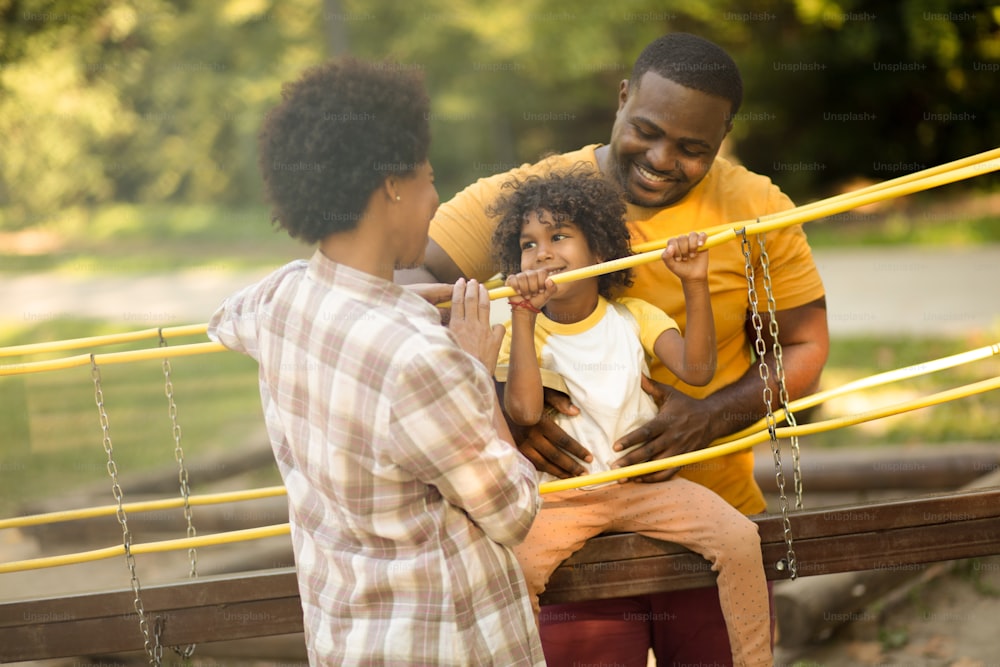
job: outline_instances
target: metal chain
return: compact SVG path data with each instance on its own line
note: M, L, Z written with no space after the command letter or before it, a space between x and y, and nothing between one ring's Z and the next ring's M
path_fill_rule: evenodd
M181 444L181 429L177 416L178 412L175 400L171 373L172 369L168 358L163 358L162 367L165 380L165 393L168 403L168 413L171 424L171 431L174 442L174 455L178 465L178 478L181 495L183 499L183 513L187 526L187 537L192 538L196 536L196 530L193 524L193 514L190 502L189 474L184 459L184 454ZM195 548L189 548L188 553L190 565L189 578L197 578L197 556ZM191 658L196 648L196 644L191 644L183 648L171 647L173 651L183 658ZM159 333L160 347L166 347L167 343L160 328Z
M775 360L775 372L778 389L779 400L785 413L785 421L791 428L798 425L794 414L790 408L790 402L785 379L782 348L779 339L779 327L776 315L776 303L771 287L771 279L769 271L769 258L765 245L765 238L763 234L757 236L760 250L763 275L763 283L767 298L768 309L770 320L769 330L773 342L772 347ZM800 456L800 447L798 435L793 435L790 439L790 446L792 458L793 479L796 502L795 509L803 510L803 491Z
M779 496L779 501L787 550L786 559L775 564L778 570L788 568L791 580L797 578L797 563L794 551L790 519L788 515L788 501L785 491L785 483L779 443L776 434L776 420L772 408L773 393L770 384L770 370L766 362L766 344L763 338L763 323L759 310L759 302L751 253L751 247L744 228L738 232L741 237L741 246L745 261L745 271L748 287L748 298L751 309L751 323L755 332L755 350L758 360L758 371L763 384L762 394L767 426L770 438L775 467L775 475Z
M107 469L112 481L112 491L117 504L117 518L123 532L123 542L127 565L130 573L132 591L134 596L133 605L138 617L140 630L143 636L145 650L149 658L150 664L158 667L162 661L162 647L159 642L159 633L152 639L140 594L141 588L136 569L135 559L131 551L132 537L128 526L126 513L123 506L123 493L119 483L117 466L114 460L112 443L110 435L110 424L104 402L100 369L96 363L94 355L90 355L93 382L95 389L95 399L99 414L103 446L108 458Z

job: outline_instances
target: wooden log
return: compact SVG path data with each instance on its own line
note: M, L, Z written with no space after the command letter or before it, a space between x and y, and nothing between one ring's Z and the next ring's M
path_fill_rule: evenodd
M294 568L254 573L204 578L185 583L145 587L142 591L142 599L151 631L158 618L162 624L162 645L167 646L302 632L302 613ZM143 649L143 640L133 605L132 590L112 592L0 604L0 662L116 653Z
M774 594L780 639L782 646L797 647L829 636L837 626L863 618L863 610L876 601L904 586L912 585L914 580L927 574L927 565L922 563L899 563L871 570L836 573L793 582L783 582L775 587ZM963 488L964 491L1000 486L1000 471L993 471ZM947 568L935 567L935 575Z
M795 511L790 514L799 577L860 570L892 570L921 563L1000 553L1000 488L986 490L930 495L913 499ZM555 571L542 598L543 604L599 599L714 585L716 576L703 558L679 546L634 534L613 534L592 539ZM778 569L787 552L781 516L751 516L759 526L766 577L771 580L789 579L788 569Z
M887 502L798 511L791 514L800 577L862 569L895 569L912 564L966 557L1000 554L1000 487ZM291 568L200 579L143 588L142 599L150 621L163 621L162 644L168 646L294 633L303 629L295 572ZM134 611L131 589L58 598L0 603L0 662L101 654L142 650L143 640ZM542 601L546 603L606 598L715 584L715 576L704 559L678 546L633 534L596 537L557 570ZM781 516L757 516L767 577L773 581L788 578L788 572L774 567L786 554Z
M896 489L901 490L939 491L959 488L1000 467L1000 446L994 444L957 443L931 447L914 447L898 446L857 449L825 449L811 450L801 456L801 467L806 493ZM773 460L768 450L759 447L756 451L754 472L757 483L765 493L777 493ZM788 444L782 441L786 481L790 482L788 453Z

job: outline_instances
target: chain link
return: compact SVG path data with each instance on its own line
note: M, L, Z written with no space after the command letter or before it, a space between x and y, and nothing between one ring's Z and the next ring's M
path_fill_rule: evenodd
M101 374L95 360L94 355L90 355L92 375L95 391L95 401L98 409L102 434L102 443L107 456L107 469L112 481L112 491L117 504L117 518L122 530L126 561L130 574L131 585L134 597L133 606L138 617L140 630L143 636L144 646L151 665L160 666L162 659L162 648L159 643L159 634L152 638L141 598L141 588L136 569L135 559L131 551L132 537L128 526L126 513L123 506L123 494L118 477L118 471L113 454L113 448L110 433L110 424L104 401Z
M156 616L154 620L154 636L153 659L152 663L157 666L162 665L163 648L161 638L165 623L164 619L160 616Z
M755 334L754 345L758 360L758 371L763 384L762 392L766 423L770 439L775 468L775 475L787 551L786 560L777 562L776 569L783 570L787 567L791 579L797 578L797 563L793 546L793 540L780 447L776 434L777 421L772 408L773 394L770 384L770 369L766 362L766 344L763 337L763 323L759 310L759 298L756 288L756 279L751 252L751 246L744 228L738 232L741 238L741 247L745 262L745 271L748 287L748 298L751 309L751 321ZM772 312L769 330L777 344L775 319ZM764 286L770 303L773 299L768 280ZM766 265L766 258L762 255L762 262Z
M192 538L196 536L196 530L193 524L193 514L190 502L189 474L185 463L183 450L181 444L181 429L178 419L178 412L174 396L174 390L172 382L172 371L169 358L163 358L162 366L165 382L165 393L168 403L168 413L171 424L171 432L174 442L174 455L178 465L178 480L183 503L183 514L186 521L186 531L187 537ZM189 573L189 579L197 578L197 554L195 548L189 548L188 553L190 566ZM171 647L173 651L183 658L191 658L196 648L196 644L191 644L183 648ZM167 347L167 340L162 336L162 328L159 332L160 347Z
M782 348L779 339L779 327L776 314L776 303L771 287L771 277L769 271L769 258L765 245L764 235L758 235L758 244L760 249L762 270L764 278L763 283L767 298L768 309L770 320L769 330L773 341L773 353L775 360L775 373L778 386L779 400L784 411L786 423L793 428L798 425L794 414L790 408L790 401L785 379ZM790 448L792 457L793 479L796 504L796 509L803 509L803 492L800 455L800 445L798 435L793 435L790 439Z

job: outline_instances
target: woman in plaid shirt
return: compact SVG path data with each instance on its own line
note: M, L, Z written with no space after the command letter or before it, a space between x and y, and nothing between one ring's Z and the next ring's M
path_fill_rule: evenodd
M260 164L274 222L292 236L319 247L309 260L294 261L229 298L210 320L210 337L257 360L266 426L288 494L289 511L309 659L311 665L544 665L544 661L522 574L510 548L524 538L540 504L533 466L517 452L498 406L492 376L503 331L490 325L487 291L475 281L460 280L452 287L411 290L393 284L393 270L422 263L429 222L439 202L429 161L429 106L421 79L408 69L347 59L311 69L283 89L283 101L267 117L260 135ZM433 304L448 299L453 303L448 328Z

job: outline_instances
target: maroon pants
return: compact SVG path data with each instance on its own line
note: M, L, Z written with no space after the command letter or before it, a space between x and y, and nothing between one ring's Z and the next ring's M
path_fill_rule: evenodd
M730 667L733 663L727 630L720 606L718 592L715 587L710 587L642 596L546 606L541 608L540 629L544 652L548 667L577 667L581 665L635 667L647 667L649 648L654 650L658 667L674 665L695 665ZM773 595L771 596L772 639L773 644L774 620Z

